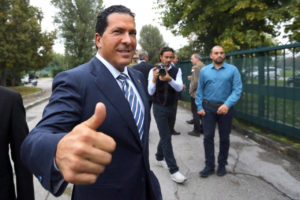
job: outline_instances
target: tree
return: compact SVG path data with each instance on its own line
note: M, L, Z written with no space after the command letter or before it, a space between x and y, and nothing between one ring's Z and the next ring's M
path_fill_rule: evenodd
M100 11L104 10L102 6L103 1L101 0L51 0L51 3L60 10L56 16L55 21L59 26L59 31L61 35L65 42L65 53L67 65L71 68L75 67L85 62L91 58L95 53L95 45L94 38L96 21L96 17Z
M295 41L300 42L300 1L298 0L293 0L291 4L289 5L287 9L289 13L292 18L291 23L287 23L285 26L285 32L290 41Z
M154 26L150 25L144 25L141 30L140 33L140 37L139 44L141 45L142 49L148 52L149 56L149 63L154 64L158 62L159 62L159 57L158 57L160 49L164 46L166 45L161 34L160 33L158 28Z
M59 72L67 70L67 65L65 63L65 56L57 53L55 53L53 54L53 58L52 60L47 67L51 70L52 76L53 77L55 77Z
M200 53L207 55L212 47L217 44L222 45L226 51L238 50L252 48L258 46L275 44L272 38L279 34L278 25L290 19L290 15L286 8L290 4L292 0L255 0L219 0L215 1L207 0L183 0L179 1L173 0L157 0L158 7L161 11L162 21L163 25L172 30L173 33L193 38L192 43L195 43L198 49L203 51Z
M23 71L37 70L43 68L51 59L51 52L55 37L55 32L47 33L41 33L41 27L42 13L37 8L30 6L28 0L1 0L0 17L0 53L0 69L1 85L16 85L18 82Z
M200 54L200 50L195 46L195 43L188 43L190 44L186 45L178 50L178 56L180 59L181 60L190 60L192 54L196 53Z

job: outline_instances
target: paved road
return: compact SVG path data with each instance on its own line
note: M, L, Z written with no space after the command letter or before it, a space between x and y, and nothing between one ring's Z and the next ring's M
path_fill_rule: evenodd
M152 169L160 181L164 200L176 200L180 199L185 200L217 200L221 199L226 200L247 200L271 200L285 200L296 199L300 200L300 165L291 159L264 147L249 139L241 136L237 133L233 131L231 138L231 145L229 157L229 165L227 166L229 174L224 177L220 177L213 175L205 179L199 177L198 173L204 166L204 157L202 141L203 137L198 138L189 136L185 133L193 127L186 124L185 120L191 117L189 111L179 107L176 125L176 130L181 132L182 134L178 136L173 136L172 140L177 161L181 171L188 177L188 181L184 185L179 185L170 180L168 171L167 170L157 166L154 157L155 152L158 141L158 133L154 119L151 124L150 135L150 164ZM36 199L45 200L59 199L61 200L70 199L71 189L70 185L66 192L60 198L55 198L41 187L37 180L35 180ZM41 117L42 111L47 102L32 108L27 111L27 118L30 129L34 127ZM216 141L216 151L218 146Z
M179 107L175 129L181 132L181 135L173 136L172 141L176 159L182 173L189 177L185 184L179 185L171 181L168 171L156 165L154 156L159 138L157 129L154 119L151 124L149 148L150 156L150 166L159 179L161 186L164 200L248 200L300 200L300 163L292 159L265 147L233 131L231 135L231 145L227 168L229 172L226 176L220 177L213 175L205 179L199 177L198 173L204 166L203 135L199 138L186 135L193 127L185 123L185 120L190 119L191 115L190 111ZM41 200L52 200L57 199L62 200L66 200L71 198L72 185L69 185L65 193L58 198L54 197L41 187L41 186L35 177L35 187L36 199ZM27 110L27 120L30 130L36 125L42 116L42 112L47 102L45 102ZM49 91L51 80L45 79L45 89ZM218 134L216 131L216 141L215 145L216 153L218 152ZM38 86L43 85L41 81Z

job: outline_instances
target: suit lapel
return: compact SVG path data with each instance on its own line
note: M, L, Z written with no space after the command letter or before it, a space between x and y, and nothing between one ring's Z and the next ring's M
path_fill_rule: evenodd
M92 64L91 73L95 76L97 84L96 84L98 88L102 91L103 95L108 99L114 108L118 111L120 115L127 123L132 131L131 131L138 142L140 145L140 141L138 132L135 121L132 115L129 105L122 92L118 84L113 76L105 66L98 59L94 57L92 60Z

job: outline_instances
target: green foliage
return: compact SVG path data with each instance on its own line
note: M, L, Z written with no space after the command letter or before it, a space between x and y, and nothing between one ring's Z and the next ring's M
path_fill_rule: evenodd
M47 65L51 57L52 46L55 38L55 32L47 33L41 33L41 27L42 13L36 8L29 5L29 1L25 0L1 0L0 17L0 53L0 76L2 85L16 85L19 81L22 72L24 71L37 70L42 68Z
M67 69L67 66L65 64L65 56L58 53L53 53L53 58L47 67L53 68L58 67Z
M161 13L162 21L163 25L172 30L172 32L190 38L192 42L202 54L208 55L212 47L217 44L222 45L226 51L234 51L244 49L253 48L257 46L267 46L275 44L272 38L279 34L278 25L291 19L291 11L287 10L287 6L293 1L300 1L298 0L273 1L267 0L219 0L215 1L207 0L157 0L157 6ZM292 11L299 16L299 6Z
M52 76L53 77L54 77L59 73L65 70L63 67L54 67L56 68L52 68L51 72Z
M51 2L59 11L55 18L55 22L59 25L60 34L63 39L64 37L65 45L65 50L66 62L70 69L88 61L95 53L95 45L94 38L95 30L96 18L99 12L103 9L102 5L103 1L101 0L78 0L74 1L70 0L51 0Z
M158 28L154 26L150 25L144 25L141 30L140 34L140 38L139 43L141 45L142 49L148 52L149 56L149 63L154 64L158 62L159 62L159 57L158 57L160 49L164 46L166 45L161 34L160 33Z
M292 17L292 18L291 22L286 24L285 27L285 33L287 33L287 37L288 37L290 41L295 41L300 42L300 1L298 0L293 0L292 2L287 9Z
M64 71L68 69L68 67L65 63L65 56L60 54L55 53L53 56L53 58L49 65L46 67L49 67L51 69L51 73L52 77L54 77L60 72Z
M178 53L177 53L180 60L190 60L192 54L197 53L201 54L199 53L202 51L198 49L195 45L195 43L191 43L187 45L186 45L183 47L179 49Z

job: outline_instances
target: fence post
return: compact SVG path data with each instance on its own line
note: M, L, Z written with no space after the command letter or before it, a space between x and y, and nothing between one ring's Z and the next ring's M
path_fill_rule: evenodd
M260 52L259 54L258 52L258 86L259 90L258 97L258 117L260 118L264 118L264 112L265 108L264 101L264 91L263 93L265 78L264 66L265 58L265 54L264 52Z

